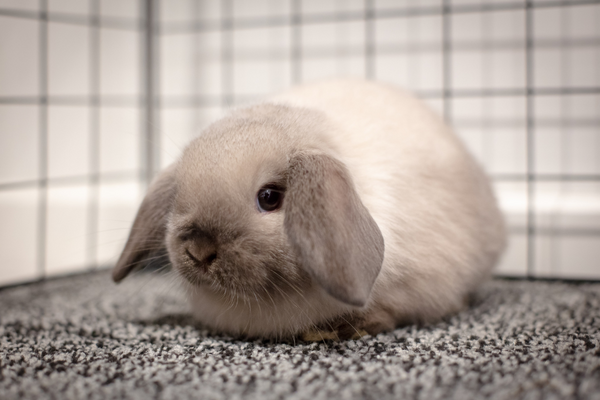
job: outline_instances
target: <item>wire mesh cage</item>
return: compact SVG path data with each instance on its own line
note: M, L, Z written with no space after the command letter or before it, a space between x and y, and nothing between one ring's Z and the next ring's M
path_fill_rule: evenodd
M527 0L523 1L430 0L415 2L399 0L143 0L0 0L0 271L0 286L107 266L115 261L149 180L160 169L172 162L191 138L226 111L295 84L331 77L358 76L409 88L445 117L491 175L510 228L510 245L497 271L500 275L600 279L600 86L600 1Z

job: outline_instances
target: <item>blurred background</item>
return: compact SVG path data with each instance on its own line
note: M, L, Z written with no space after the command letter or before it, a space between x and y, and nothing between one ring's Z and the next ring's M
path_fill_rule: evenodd
M172 162L190 139L227 110L296 84L328 77L355 76L392 83L411 89L447 119L490 174L509 224L510 244L497 275L600 280L600 1L506 0L196 0L0 0L0 286L112 266L117 258L148 182L155 172Z

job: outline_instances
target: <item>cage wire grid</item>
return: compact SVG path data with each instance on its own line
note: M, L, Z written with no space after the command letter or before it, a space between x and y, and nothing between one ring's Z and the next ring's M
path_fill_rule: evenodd
M547 10L557 11L560 19L571 9L590 7L599 15L600 1L476 1L453 0L410 2L375 0L314 2L303 0L278 1L275 13L267 10L276 3L267 1L173 1L143 0L130 2L128 14L106 13L116 2L109 0L89 0L83 13L71 12L69 0L37 0L18 4L0 0L0 21L29 21L37 24L37 94L23 95L6 94L0 87L0 109L10 106L37 106L37 170L32 179L0 179L0 194L30 189L36 189L35 250L34 268L28 273L4 279L0 274L0 284L39 279L66 272L48 271L49 239L54 233L49 224L49 191L54 187L85 187L85 263L77 269L91 270L107 263L110 258L98 261L103 185L125 183L139 186L131 197L128 224L145 188L157 171L174 158L164 150L173 142L165 117L173 110L183 110L192 121L183 136L188 139L211 118L203 118L209 109L213 118L223 110L250 102L272 90L313 79L307 64L332 57L342 64L352 58L354 71L369 79L383 80L380 65L387 56L417 57L424 53L437 57L439 77L433 84L409 88L438 109L461 134L461 125L469 126L468 118L461 122L461 102L485 102L491 99L520 99L523 134L517 148L524 154L524 169L516 171L489 171L497 187L504 183L521 185L525 191L524 220L520 227L509 224L512 236L521 235L524 239L524 270L515 275L541 276L536 270L540 249L535 239L542 235L593 239L600 244L600 227L597 220L577 228L540 224L537 195L540 184L599 184L600 168L580 172L568 171L541 172L536 160L544 129L536 115L539 99L550 98L567 107L573 96L595 99L595 108L591 118L557 118L562 147L569 147L568 130L575 124L584 125L596 135L588 145L600 147L598 118L600 87L596 72L593 81L568 86L569 76L554 85L538 85L540 49L559 49L565 53L582 46L596 51L591 68L600 71L600 34L574 39L560 31L551 39L539 39L536 34L536 15ZM483 37L475 50L482 54L497 48L522 51L520 83L507 85L491 84L483 78L480 87L456 84L455 70L462 67L456 56L474 44L459 40L461 18L472 15L486 17L512 12L519 13L523 20L519 40L497 40ZM52 83L49 29L58 25L87 27L87 94L55 94L50 89ZM86 173L50 174L51 148L49 108L84 107L87 111ZM103 109L125 109L136 119L133 151L138 162L129 169L103 169L103 128ZM136 86L127 93L102 89L109 79L103 59L111 42L107 35L108 31L135 33L135 40ZM263 89L265 93L240 90L238 66L255 61L284 66L284 83ZM408 23L434 17L438 36L435 45L384 38L383 23ZM311 27L336 26L355 23L351 33L361 38L353 45L314 46L315 40L305 34ZM240 49L235 41L248 32L280 28L288 30L282 46ZM172 51L169 40L186 36L183 61L171 59ZM485 129L494 127L498 120L485 115L474 127L482 131L481 142L490 147ZM182 66L176 63L188 65L189 72L182 81L186 90L172 89L172 80ZM218 43L205 52L202 35L214 38ZM205 75L201 66L216 64L212 74ZM204 90L207 80L218 89ZM12 211L5 204L1 204L5 216ZM585 277L598 280L598 271ZM509 118L499 119L511 128ZM186 18L168 17L178 13ZM19 134L4 131L2 136ZM185 3L180 11L172 10ZM560 276L570 277L568 271Z

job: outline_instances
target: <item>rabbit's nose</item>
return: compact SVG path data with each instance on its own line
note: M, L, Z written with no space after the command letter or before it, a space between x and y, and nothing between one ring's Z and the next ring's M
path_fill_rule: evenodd
M190 241L186 246L186 253L194 262L196 266L204 272L207 271L217 258L217 247L214 241L207 238L199 238Z

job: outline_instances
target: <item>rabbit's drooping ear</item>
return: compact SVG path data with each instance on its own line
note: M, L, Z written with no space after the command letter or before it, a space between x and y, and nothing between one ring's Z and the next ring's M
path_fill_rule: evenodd
M174 175L175 165L171 165L158 176L151 185L138 211L125 247L112 272L112 277L115 282L121 281L135 268L150 255L165 249L164 238L165 240L167 218L175 192L175 184Z
M285 203L285 230L301 266L334 298L351 305L362 306L366 304L373 284L378 275L382 265L384 256L384 240L379 228L359 198L349 173L342 163L327 155L307 153L300 153L293 157L290 163Z

